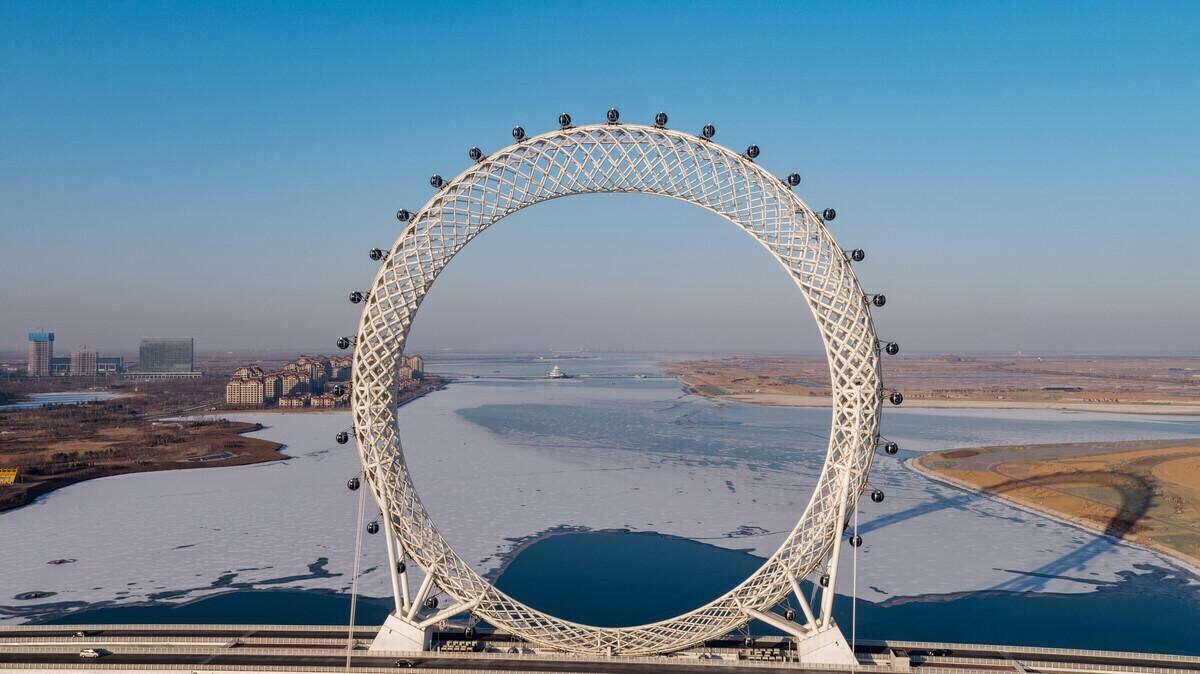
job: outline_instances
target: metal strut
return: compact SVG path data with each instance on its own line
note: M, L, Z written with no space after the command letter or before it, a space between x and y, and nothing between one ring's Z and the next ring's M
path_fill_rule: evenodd
M821 627L827 627L833 624L832 608L841 548L845 520L846 502L844 497L839 500L835 524L836 530L829 565L829 585L822 590ZM841 480L842 494L846 493L850 474L846 472Z
M810 604L805 598L799 582L793 573L788 572L788 580L792 587L794 595L798 602L805 617L807 626L811 629L816 629L818 625Z
M389 575L391 583L396 613L401 613L408 610L408 598L406 573L398 572L397 555L397 543L390 522L385 528L385 541L389 566ZM389 514L391 509L385 507L384 512ZM403 588L401 583L403 578Z
M357 517L355 523L356 537L352 577L350 613L345 666L348 673L350 670L353 651L355 644L354 630L356 614L357 594L357 588L360 566L362 543L363 516L365 508L365 500L366 490L360 490Z

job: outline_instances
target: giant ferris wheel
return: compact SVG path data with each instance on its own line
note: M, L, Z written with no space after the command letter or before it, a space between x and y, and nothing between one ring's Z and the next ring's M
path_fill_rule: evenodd
M667 115L659 112L653 125L623 124L614 108L603 124L577 125L564 113L556 130L531 137L517 126L512 144L489 155L474 147L468 153L474 164L453 179L430 178L436 193L418 212L398 211L403 230L390 249L371 252L382 263L370 291L350 294L363 310L354 343L352 423L367 484L382 511L396 606L372 648L396 650L428 649L431 628L464 612L540 647L573 653L643 655L673 652L721 637L757 618L791 635L815 661L842 662L853 657L832 617L833 592L847 519L867 487L867 474L880 439L880 411L885 398L898 405L903 396L883 389L879 354L898 352L898 346L877 340L870 308L884 305L885 297L864 292L851 267L864 253L840 248L826 224L837 215L831 208L817 213L793 192L801 176L776 177L756 162L760 149L752 144L741 154L715 143L711 124L696 135L667 128ZM779 549L748 578L719 598L674 618L632 627L600 627L571 622L532 608L499 590L456 553L439 532L414 487L406 465L396 418L396 377L411 325L429 289L454 256L482 231L521 209L552 199L590 193L643 193L681 200L720 215L755 238L790 275L816 320L826 353L832 384L832 417L827 456L810 501ZM819 573L823 589L819 601L806 599L799 582ZM425 574L415 591L409 585L407 568L412 562ZM784 600L796 601L802 612L776 610ZM451 601L441 608L433 594L439 590Z

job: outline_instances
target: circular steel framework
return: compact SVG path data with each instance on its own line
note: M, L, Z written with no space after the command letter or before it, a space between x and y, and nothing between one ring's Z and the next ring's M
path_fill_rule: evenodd
M480 619L538 645L568 652L599 654L654 654L680 650L727 634L774 607L835 551L847 516L864 488L878 438L882 392L878 345L868 302L847 258L820 217L781 181L748 158L706 139L656 126L605 124L565 128L522 140L487 157L473 151L474 165L441 186L434 197L406 221L404 229L386 256L365 301L355 342L353 373L353 422L364 473L402 555L418 564L432 584ZM638 193L660 195L691 203L721 216L753 236L790 275L812 311L826 351L832 383L832 421L827 456L811 500L783 544L758 570L723 596L686 614L651 624L616 628L578 624L538 611L496 589L455 552L438 531L415 490L404 459L395 406L397 368L414 316L433 282L458 251L489 226L522 208L555 198L586 193Z

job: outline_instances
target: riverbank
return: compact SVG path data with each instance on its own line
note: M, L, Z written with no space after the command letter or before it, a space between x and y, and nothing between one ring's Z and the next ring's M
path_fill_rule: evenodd
M1108 358L972 357L942 356L934 357L889 357L884 360L884 380L889 388L904 392L906 407L933 409L1023 409L1163 415L1200 415L1200 358ZM831 403L828 367L823 357L759 357L755 356L688 360L661 364L662 369L682 382L689 392L714 399L754 404L793 407L829 407Z
M225 405L223 411L231 413L256 413L303 414L343 414L349 412L349 406L333 407L257 407L235 406ZM451 380L433 375L428 375L416 385L399 391L396 400L397 408L431 393L445 388ZM207 415L212 413L201 413Z
M140 396L106 393L108 398L71 406L0 410L0 430L5 442L0 448L0 468L17 468L19 481L11 485L0 485L0 513L27 505L40 496L82 481L124 474L195 468L240 466L288 459L279 443L241 436L263 430L262 423L233 422L204 411L170 420L152 420L139 408ZM431 375L419 385L400 392L396 400L399 407L446 387L449 380ZM348 408L256 409L254 413L296 413L339 415L348 413ZM247 410L226 410L231 414Z
M6 439L0 458L0 467L16 469L18 479L12 484L0 485L0 513L25 506L41 496L74 484L99 478L136 473L198 468L238 466L287 459L280 443L243 436L263 429L262 424L227 421L223 419L167 422L152 422L145 420L123 421L92 408L104 405L90 405L76 408L29 411L17 423L4 418ZM124 403L113 403L119 411Z
M923 475L974 492L983 493L1079 527L1166 554L1195 570L1200 569L1200 440L1139 441L1021 445L944 450L915 457L908 465Z
M1192 404L1173 402L1145 403L1100 403L1048 401L976 400L945 400L913 398L907 394L903 404L907 408L932 409L972 409L989 410L1018 409L1156 415L1174 415L1193 416L1200 415L1200 404ZM712 399L760 405L809 408L828 408L833 404L830 396L767 393L749 394L719 394L689 385L683 382L688 392Z

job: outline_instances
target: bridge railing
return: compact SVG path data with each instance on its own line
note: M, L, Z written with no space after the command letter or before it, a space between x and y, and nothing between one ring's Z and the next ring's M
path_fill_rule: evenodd
M944 649L952 651L993 651L1017 655L1054 655L1078 658L1127 659L1194 664L1200 669L1200 656L1084 649L1020 646L1011 646L987 644L969 644L942 642L925 642L885 640L881 641L859 641L863 644L878 645L909 650L925 650Z

